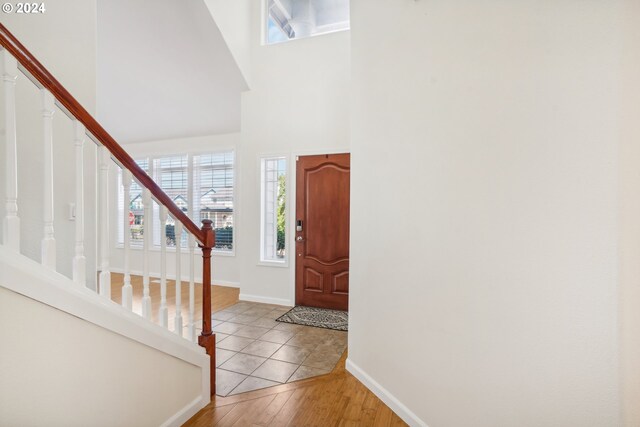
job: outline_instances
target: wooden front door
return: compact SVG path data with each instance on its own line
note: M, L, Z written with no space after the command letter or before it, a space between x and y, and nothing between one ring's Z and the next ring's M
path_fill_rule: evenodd
M350 201L350 154L330 154L328 155L300 156L297 161L296 188L296 305L308 306L344 310L348 310L349 276L349 223Z

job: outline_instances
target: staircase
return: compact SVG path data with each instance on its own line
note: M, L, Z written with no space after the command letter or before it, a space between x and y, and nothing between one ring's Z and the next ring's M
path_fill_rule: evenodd
M179 425L204 406L215 391L215 337L211 328L211 251L215 244L215 236L210 220L204 220L199 228L127 153L116 141L6 28L0 23L0 70L2 81L4 112L0 126L4 127L3 165L0 169L0 179L4 187L4 212L0 250L0 294L6 297L4 301L42 311L43 318L59 316L58 312L46 311L51 308L100 328L99 334L108 331L142 345L145 349L135 348L129 357L137 358L151 348L159 361L166 355L198 368L202 379L197 398L158 423L164 425ZM128 209L123 209L122 223L124 230L124 283L120 305L111 300L110 246L109 213L115 211L110 195L109 173L114 167L120 169L125 202L130 199L129 194L134 181L143 188L144 223L149 224L154 211L158 212L161 224L166 224L170 216L175 226L175 236L186 235L189 277L189 311L185 320L181 307L182 268L180 255L176 257L176 307L173 319L168 316L166 262L167 238L160 238L160 252L152 251L151 232L144 233L142 311L139 315L132 312L133 290L130 273L131 229ZM39 92L42 139L39 145L42 151L42 180L41 228L38 241L32 241L34 233L30 226L29 233L22 233L25 228L20 209L19 178L25 173L19 170L19 131L16 103L16 81L25 77L33 83ZM74 195L73 215L75 223L74 249L69 278L59 271L54 213L59 211L55 203L54 185L55 151L62 146L73 145L75 169L74 187L67 190ZM98 225L92 240L98 243L99 255L89 263L85 255L86 229L85 218L87 189L83 183L91 172L97 175ZM202 333L197 337L194 319L195 261L197 246L202 252ZM160 280L161 307L151 307L149 265L151 256L159 256L162 268ZM65 141L54 140L54 120L58 120L61 111L60 120L69 121L73 129L73 139ZM100 399L112 400L136 414L136 401L124 393L121 397L105 396L110 386L97 391ZM0 420L24 421L27 414L13 412L2 404L5 391L0 385ZM85 170L87 141L97 145L96 171ZM26 242L40 247L40 260L35 260L20 248ZM105 425L133 425L130 418L121 422L105 418ZM160 326L151 322L152 310L158 309ZM181 238L175 238L177 254L183 251ZM140 382L158 380L140 373ZM97 279L97 292L87 287ZM42 388L48 386L46 378L40 378ZM165 372L157 372L155 376L172 377ZM9 358L0 358L0 370ZM108 370L107 366L95 366L95 370ZM92 339L90 334L76 340ZM98 266L95 270L88 268L89 264ZM161 233L167 233L163 225Z

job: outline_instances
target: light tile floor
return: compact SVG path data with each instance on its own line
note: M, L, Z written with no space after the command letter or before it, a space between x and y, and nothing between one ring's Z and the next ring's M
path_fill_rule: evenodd
M241 301L234 305L213 314L213 330L216 334L217 342L216 362L217 366L217 379L216 394L222 396L232 395L325 374L332 370L347 347L347 332L276 322L276 318L289 311L290 307Z

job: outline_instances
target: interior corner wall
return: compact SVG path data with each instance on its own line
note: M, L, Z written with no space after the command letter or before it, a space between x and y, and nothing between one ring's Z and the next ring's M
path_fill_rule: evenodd
M349 152L350 36L348 31L270 45L262 45L262 1L253 1L252 5L251 66L251 90L242 94L241 142L239 152L240 171L239 182L241 189L239 204L240 219L238 249L241 279L241 298L284 304L293 304L293 273L295 268L292 250L294 246L295 155ZM287 243L289 263L286 267L260 266L260 157L265 155L285 155L288 161L287 192Z
M221 32L230 50L248 85L251 86L250 78L251 76L251 14L252 4L257 2L250 0L235 0L231 2L223 0L204 0Z
M17 38L91 114L95 114L96 96L96 50L97 0L57 0L53 3L45 3L46 12L39 14L2 13L2 22Z
M58 0L45 4L46 10L43 14L1 14L2 22L18 39L91 114L95 112L96 94L96 0ZM35 260L40 261L40 244L43 234L42 214L44 177L42 173L43 163L41 99L39 91L26 77L19 73L16 88L17 110L18 164L18 208L21 221L21 252ZM54 226L57 250L57 270L70 278L74 253L75 222L69 220L69 204L75 202L74 192L68 190L74 186L75 178L74 146L72 122L57 108L54 117ZM95 172L95 146L88 138L85 144L85 254L87 261L87 285L95 288L96 227Z
M352 160L351 271L349 362L378 385L377 393L395 399L412 425L447 426L621 426L619 330L618 209L618 179L635 179L630 191L637 190L638 166L637 14L626 19L637 24L631 41L622 2L538 1L434 2L407 0L351 1L352 84L351 139ZM622 105L626 106L627 153L634 154L624 174L618 174ZM631 297L637 297L637 257L627 278ZM635 67L624 72L633 86L624 87L622 52L627 51ZM637 302L629 301L626 313L633 323L637 317ZM628 263L639 252L631 237L626 255ZM638 207L633 201L626 217L630 231L633 211L636 223ZM393 219L383 207L394 206ZM628 344L637 350L637 337Z
M640 300L640 122L640 48L640 28L637 24L640 17L640 2L629 1L624 15L625 19L622 27L625 31L622 59L623 76L621 82L625 94L620 111L621 123L621 137L619 153L619 199L620 209L619 222L620 294L621 368L620 372L623 410L623 426L630 427L640 425L640 352L640 311L638 307Z

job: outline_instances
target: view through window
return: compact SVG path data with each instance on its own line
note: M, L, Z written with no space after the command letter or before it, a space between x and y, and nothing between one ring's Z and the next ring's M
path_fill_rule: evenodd
M283 157L270 157L261 159L261 261L281 262L285 262L286 234L286 159Z
M266 26L266 44L271 44L314 36L349 29L350 22L349 11L349 0L266 0L265 22Z
M150 174L165 192L196 224L200 225L202 219L210 219L216 234L215 251L232 253L234 245L234 151L222 151L211 153L192 155L180 155L152 158L144 158L135 160L146 172ZM158 204L153 203L152 215L146 228L144 222L144 206L142 189L135 181L131 188L129 204L129 221L131 225L131 246L142 246L145 231L149 228L154 246L160 246L162 236ZM169 215L165 227L164 237L169 247L175 247L177 237L182 238L182 247L186 248L189 240L185 231L181 236L175 236L175 220ZM118 205L118 218L123 218L124 202L124 192L122 186L122 174L119 172L118 185L119 192ZM123 243L124 224L119 220L119 243Z

